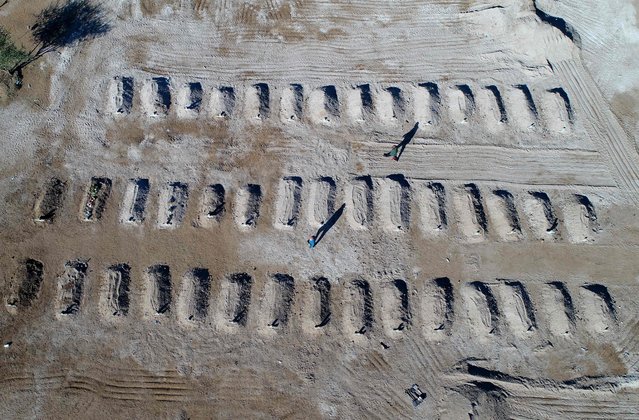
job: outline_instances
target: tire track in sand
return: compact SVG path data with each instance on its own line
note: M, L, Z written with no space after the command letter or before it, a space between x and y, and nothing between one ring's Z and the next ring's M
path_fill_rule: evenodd
M606 154L610 163L619 186L627 190L631 199L635 204L639 204L639 156L636 149L608 107L601 93L585 68L576 59L557 62L552 62L551 66L555 72L571 90L571 95L583 111L590 118L586 118L595 133L602 152Z

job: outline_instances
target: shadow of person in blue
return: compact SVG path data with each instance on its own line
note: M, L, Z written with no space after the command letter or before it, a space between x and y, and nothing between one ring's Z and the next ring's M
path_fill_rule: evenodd
M399 146L397 146L399 150L397 154L397 158L396 161L400 159L407 145L408 145L415 135L417 131L419 126L419 122L416 122L413 128L403 136L402 142L397 145Z
M332 216L320 227L315 235L315 245L319 244L319 243L328 231L330 230L343 214L345 207L344 203L340 208L334 212Z

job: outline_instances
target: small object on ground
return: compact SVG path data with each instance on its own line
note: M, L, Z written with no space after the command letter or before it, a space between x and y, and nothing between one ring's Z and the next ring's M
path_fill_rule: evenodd
M391 347L383 342L380 342L380 343L384 349L388 349Z
M394 145L390 152L384 154L384 156L388 157L392 157L396 162L398 160L399 146L400 145Z
M308 240L309 247L310 249L314 248L314 247L316 243L316 236L314 235L312 235Z
M4 348L8 348L12 345L12 341L9 341L4 343Z
M410 388L405 390L405 391L412 399L413 405L416 407L424 401L427 396L425 392L422 392L418 385L417 384L413 384Z

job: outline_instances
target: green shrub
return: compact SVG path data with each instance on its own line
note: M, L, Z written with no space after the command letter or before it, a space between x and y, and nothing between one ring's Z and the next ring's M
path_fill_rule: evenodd
M0 28L0 70L8 71L13 68L19 63L23 62L29 58L29 54L25 51L17 47L12 41L8 32L2 28Z

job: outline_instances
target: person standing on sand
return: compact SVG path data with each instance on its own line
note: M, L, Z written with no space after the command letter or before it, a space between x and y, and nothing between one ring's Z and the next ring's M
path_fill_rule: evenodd
M387 157L392 157L394 161L398 161L403 152L406 147L410 142L416 133L419 126L419 122L416 122L412 129L404 135L401 143L394 145L390 152L383 155Z
M316 243L316 237L317 236L313 235L308 239L309 248L312 249L313 249Z
M398 160L399 146L400 145L395 145L391 150L390 152L384 154L384 156L388 157L392 157L396 162Z

